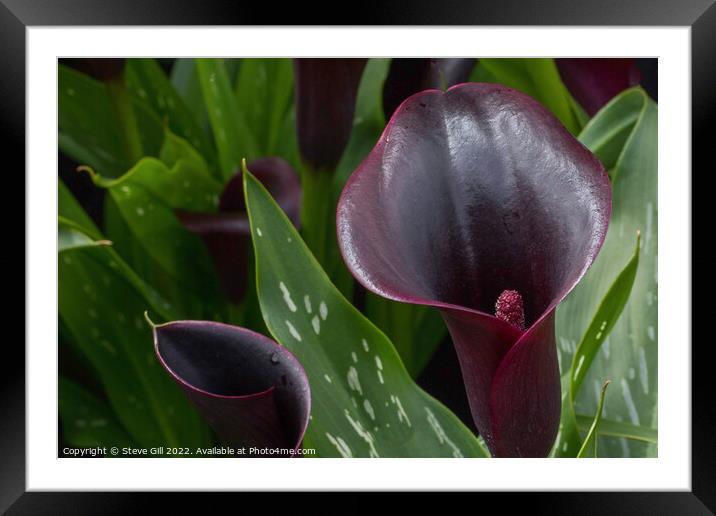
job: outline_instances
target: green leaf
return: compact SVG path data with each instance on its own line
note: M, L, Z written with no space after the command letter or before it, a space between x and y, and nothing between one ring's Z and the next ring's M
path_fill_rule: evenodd
M242 59L235 88L236 100L237 107L256 140L260 155L267 156L275 155L279 146L279 141L286 117L290 115L290 111L293 88L293 73L291 60L271 58L262 59L256 58Z
M61 179L58 179L58 215L79 226L94 240L102 240L102 235L94 223L84 210L79 204Z
M58 248L60 251L69 249L101 245L111 245L111 242L106 240L96 240L91 237L78 225L62 217L58 217Z
M211 134L208 116L203 101L203 96L196 69L195 58L180 58L175 60L170 76L170 80L175 90L182 98L186 106L193 114L194 118L201 128L204 134L208 137Z
M58 65L58 104L59 140L60 150L82 164L87 164L109 177L118 177L134 164L123 144L124 139L120 131L121 124L113 104L109 90L105 84L63 65ZM163 139L161 121L140 99L133 99L133 106L144 152L148 155L157 155Z
M64 439L71 445L77 447L132 446L134 442L118 421L107 404L72 381L60 376L58 387L58 404Z
M577 454L577 458L597 458L597 439L598 427L601 420L606 390L610 382L607 380L603 385L597 410L595 417L581 448Z
M598 150L611 147L610 138L624 142L612 169L613 187L612 217L605 242L594 264L576 288L557 310L558 349L562 368L571 363L576 347L622 267L631 257L633 235L640 230L639 265L629 298L620 317L601 346L602 352L596 356L583 381L592 388L582 389L575 397L575 411L582 413L594 413L599 399L600 386L607 377L615 382L616 392L608 397L604 409L604 417L620 422L628 422L635 426L656 427L657 421L657 161L657 107L639 87L622 93L600 111L585 128L579 139ZM605 437L600 444L601 456L656 456L656 445ZM636 117L627 139L604 120L627 120Z
M220 169L223 177L227 179L234 175L239 169L242 159L253 159L259 156L258 149L255 139L242 115L239 111L223 61L219 59L196 59L196 66L206 108L211 124L218 152Z
M185 104L182 98L176 91L155 59L128 59L126 67L127 87L132 94L143 101L162 120L166 119L168 125L172 132L180 136L192 145L207 162L212 163L214 158L214 149L209 139L202 130L194 115Z
M290 222L265 189L249 172L244 172L244 186L256 258L257 289L264 319L273 337L297 356L308 374L312 393L312 414L304 443L305 447L314 447L321 457L351 456L356 457L417 457L452 456L483 457L489 454L464 425L446 408L422 390L411 380L389 340L350 304L330 282Z
M635 125L640 117L644 103L644 99L640 94L632 94L616 97L590 121L579 138L581 142L591 150L602 162L607 170L613 174L613 170Z
M448 332L442 318L437 310L429 307L395 302L370 293L366 293L365 314L374 324L384 332L394 345L411 377L416 378L429 362L435 351Z
M637 231L636 245L632 256L624 268L619 274L607 292L601 303L590 324L577 347L572 360L572 365L570 369L570 398L574 400L592 363L597 355L601 345L611 332L629 298L638 269L639 257L640 233Z
M141 316L148 308L154 313L171 320L177 315L170 305L141 281L110 246L86 246L61 249L58 256L58 306L64 334L71 342L74 348L89 361L101 381L113 411L134 441L142 445L202 446L209 442L207 427L187 401L177 386L159 367L151 346L141 345L151 341L151 332Z
M108 235L117 250L143 278L147 279L165 298L177 304L183 318L221 318L225 310L224 298L211 259L205 246L199 237L186 230L174 213L175 209L203 212L211 212L216 210L220 185L188 159L179 158L170 169L163 162L153 158L145 158L119 179L112 180L91 173L96 185L107 189L109 194L105 206L105 217Z
M656 429L642 426L636 426L626 423L609 420L602 418L599 425L598 434L601 436L615 437L655 444L658 442L658 433ZM577 414L576 417L578 427L580 431L587 432L591 426L593 418L585 415Z
M390 59L369 59L364 70L358 90L352 131L349 141L336 170L334 183L337 194L341 192L348 178L374 146L385 125L385 120L382 105L382 96L383 86L390 67Z
M540 102L552 112L565 126L572 133L577 135L582 127L575 112L570 94L562 82L554 60L542 58L480 58L470 78L471 81L500 83L527 94Z
M618 320L629 297L638 268L640 236L637 231L636 246L631 258L616 278L603 299L589 326L583 335L575 351L568 373L568 378L562 383L568 385L568 394L563 397L562 417L560 423L560 432L554 448L554 454L559 457L571 456L574 449L579 446L582 441L578 431L578 425L575 415L574 402L587 372L598 353L601 345L607 338L610 332ZM580 450L584 449L583 443Z

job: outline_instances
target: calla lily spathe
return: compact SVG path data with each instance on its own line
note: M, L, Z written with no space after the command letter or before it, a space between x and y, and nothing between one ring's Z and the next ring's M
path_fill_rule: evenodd
M368 59L294 58L294 71L297 139L302 158L312 170L332 173L342 155L349 140L353 124L356 99L361 78Z
M223 443L236 448L276 448L288 450L284 455L293 456L301 445L308 424L311 404L310 388L305 371L293 354L269 338L244 328L207 321L176 321L153 326L155 351L160 363L183 390L189 399L205 417ZM278 456L267 451L266 456Z
M593 116L606 104L617 95L628 88L638 85L641 79L641 75L634 58L560 58L555 60L562 80L572 95L583 108L589 116Z
M539 103L523 94L497 84L464 83L444 91L428 90L411 96L397 109L373 150L352 175L340 198L337 215L338 238L344 260L357 280L372 292L397 301L434 306L441 311L456 347L473 418L494 457L546 457L554 441L560 419L561 393L555 342L554 316L556 307L579 281L598 253L607 230L611 206L611 190L607 174L598 159L582 145ZM494 315L497 308L510 317ZM524 329L519 327L520 314L524 320Z

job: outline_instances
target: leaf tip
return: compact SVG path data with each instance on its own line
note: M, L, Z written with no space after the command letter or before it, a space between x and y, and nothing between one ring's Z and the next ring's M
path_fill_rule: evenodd
M145 319L148 324L152 329L153 330L155 330L157 326L151 319L149 316L148 311L149 310L145 310L143 315Z
M97 175L93 168L88 165L80 165L76 167L76 172L84 172L88 173L93 180Z

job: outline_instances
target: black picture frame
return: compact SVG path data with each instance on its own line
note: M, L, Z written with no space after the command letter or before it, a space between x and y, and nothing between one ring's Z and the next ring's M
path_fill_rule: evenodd
M670 25L691 27L692 57L692 147L693 169L713 173L713 162L708 166L707 153L714 144L708 129L716 114L716 65L712 57L716 49L716 5L713 0L681 0L677 2L645 0L615 1L502 0L498 2L462 1L447 8L445 3L402 0L380 6L365 2L349 18L328 22L339 25L610 25L633 26ZM327 12L325 7L314 12L305 4L279 9L274 5L259 6L255 3L140 0L0 0L0 114L4 163L13 158L5 173L21 183L14 188L25 190L23 170L25 166L25 48L27 27L43 25L242 25L256 24L279 25L301 21L315 26ZM716 405L713 401L714 377L710 360L713 343L694 338L692 350L692 488L691 492L605 493L564 493L511 495L509 501L500 500L502 510L527 498L532 512L557 514L709 514L716 509ZM17 514L73 513L132 514L144 507L150 494L112 493L25 493L25 354L17 339L5 338L0 365L0 511ZM713 307L693 301L694 321L703 321L714 314ZM696 260L695 269L703 270L710 259ZM19 240L14 239L14 252L25 260L25 251L19 252ZM184 497L175 495L174 500L186 505ZM17 311L20 304L13 299L10 305ZM695 225L700 219L708 223L709 218L693 217ZM18 228L19 221L6 218Z

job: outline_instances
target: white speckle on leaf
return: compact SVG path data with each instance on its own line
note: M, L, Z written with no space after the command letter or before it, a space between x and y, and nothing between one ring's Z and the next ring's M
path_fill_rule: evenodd
M394 395L391 395L391 401L396 405L397 409L398 420L403 423L410 427L412 426L410 420L407 415L398 396Z
M442 445L447 444L452 450L454 458L462 458L464 456L458 447L447 436L436 417L428 407L425 407L428 422L433 431L436 435L440 444Z
M262 237L263 234L260 228L260 227L257 226L256 229L257 235L260 237Z
M291 323L290 321L286 320L285 321L285 322L291 335L298 341L300 342L302 340L300 335L296 329Z
M379 356L377 355L376 354L375 359L376 367L380 370L384 369L383 368L382 362Z
M351 352L351 357L354 363L357 363L358 360L357 356L355 352Z
M102 339L98 342L102 347L112 355L116 355L116 350L108 340Z
M311 302L310 297L309 295L305 295L304 298L304 305L307 313L310 314L312 313L312 306Z
M144 216L145 212L143 208L141 207L137 207L136 210L136 214L141 217Z
M639 356L639 375L643 392L647 395L649 392L649 376L645 354L644 349L640 347L638 352Z
M318 316L314 316L311 320L311 323L314 331L318 336L320 333L320 320Z
M328 313L328 309L326 304L322 300L319 306L319 311L321 318L325 321L327 317Z
M286 285L282 282L280 282L279 287L283 295L284 300L291 312L297 312L297 307L293 301Z
M362 339L361 341L363 348L365 352L369 352L369 347L368 343L366 339Z
M580 370L583 364L585 359L585 355L581 355L579 358L578 362L573 375L573 378L577 378Z
M640 423L638 413L632 397L629 385L626 379L622 378L621 380L622 394L629 413L630 419L633 424L638 426Z
M374 458L378 458L379 456L375 447L373 435L368 431L364 430L360 422L352 419L348 410L345 410L344 414L358 435L363 438L365 442L369 445L369 456Z
M369 400L365 399L364 398L363 405L364 409L372 420L375 420L375 413L373 408Z
M353 456L351 449L343 439L339 437L334 437L329 433L326 432L326 436L331 443L335 446L340 454L344 458L352 458Z
M357 370L352 366L350 366L347 373L347 381L349 388L360 393L362 395L363 393L359 379Z
M328 374L324 374L324 378L328 383L332 383L332 379L331 378Z
M655 330L653 326L648 326L647 331L648 336L650 340L655 341Z

